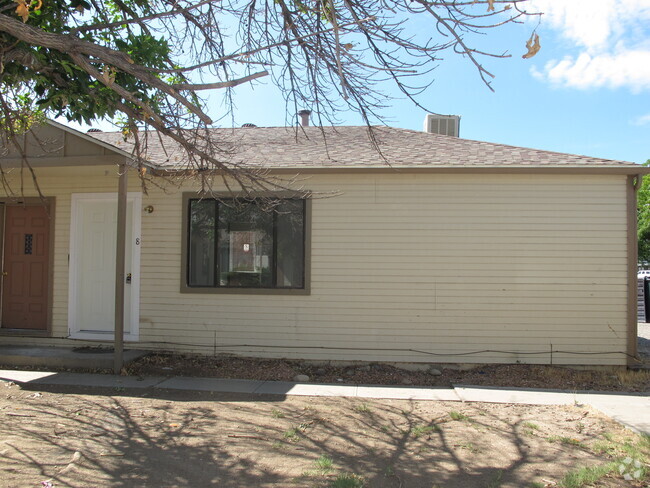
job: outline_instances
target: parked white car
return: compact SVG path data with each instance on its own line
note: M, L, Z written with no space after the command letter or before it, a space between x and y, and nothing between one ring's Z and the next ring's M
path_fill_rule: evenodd
M650 278L650 270L638 270L638 272L637 276L639 279L644 278Z

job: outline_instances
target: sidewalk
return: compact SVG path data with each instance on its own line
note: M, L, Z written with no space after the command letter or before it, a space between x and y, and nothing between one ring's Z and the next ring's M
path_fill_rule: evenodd
M230 393L284 395L346 397L387 399L530 404L535 405L589 405L637 433L650 434L650 394L642 394L578 391L547 390L515 388L482 387L467 385L455 385L451 387L415 387L322 384L207 378L171 377L149 377L143 378L95 374L0 370L0 381L10 381L23 384L145 389L162 389L204 391Z

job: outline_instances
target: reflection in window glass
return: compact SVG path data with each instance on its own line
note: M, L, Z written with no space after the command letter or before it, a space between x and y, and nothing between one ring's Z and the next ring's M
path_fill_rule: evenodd
M304 202L299 200L289 200L278 205L277 212L277 286L296 288L304 288L304 214L303 210Z
M304 256L305 201L297 199L280 200L270 211L254 202L239 202L231 200L190 200L188 286L208 287L263 288L304 288Z
M215 259L215 243L216 239L215 230L215 218L216 206L214 200L194 200L190 202L190 221L189 230L190 234L189 243L189 271L188 282L189 286L214 286Z
M265 212L252 202L234 206L220 205L218 229L219 286L244 287L269 287L273 285L271 268L273 247L273 212Z

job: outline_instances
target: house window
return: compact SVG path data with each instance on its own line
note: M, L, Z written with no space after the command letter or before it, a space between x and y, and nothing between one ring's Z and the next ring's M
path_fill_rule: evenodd
M188 199L187 287L196 288L305 289L305 243L306 201L297 197L272 201L243 201L231 199Z

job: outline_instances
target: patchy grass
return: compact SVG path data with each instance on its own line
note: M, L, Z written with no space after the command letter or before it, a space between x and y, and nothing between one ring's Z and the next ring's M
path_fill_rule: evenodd
M457 411L450 411L449 414L450 418L455 421L466 421L470 419L470 417L465 414L462 413Z
M522 426L525 428L532 430L538 431L540 429L539 425L533 422L527 421L525 422L523 422Z
M365 486L365 482L364 478L355 474L349 473L344 473L338 475L329 485L330 488L362 488Z
M286 439L290 441L296 442L300 440L300 429L295 427L293 427L284 432L283 435L284 439Z
M612 433L606 432L601 435L604 440L594 442L590 447L593 452L613 458L612 462L616 469L618 475L628 481L633 481L642 482L648 479L649 473L648 466L650 462L650 436L646 435L635 435L625 431L617 435Z
M553 443L561 443L567 445L575 446L579 447L583 447L583 443L577 439L565 436L549 436L546 441Z
M634 480L643 481L647 479L648 475L648 465L638 460L630 457L617 461L619 474L621 474L625 480L630 481Z
M650 463L650 436L646 435L636 435L626 432L622 435L615 435L606 431L600 436L606 440L596 441L590 446L591 450L599 454L606 454L612 457L622 458L629 457L635 460L639 460L646 464Z
M286 417L285 416L285 414L280 410L276 408L274 408L271 410L271 414L273 418L277 418L277 419Z
M182 391L129 390L120 396L111 389L0 384L0 416L8 420L0 423L1 452L0 477L2 486L30 487L50 478L54 486L95 486L113 486L121 474L128 474L128 486L217 486L225 488L244 486L326 488L508 487L543 488L578 485L606 473L595 486L640 488L648 484L647 464L650 451L650 437L633 434L596 411L568 406L546 406L454 403L417 401L306 397L273 397ZM373 415L367 418L354 410L363 400ZM201 459L201 469L192 469L186 459ZM642 481L625 482L624 475L643 477ZM449 411L461 408L456 418L467 422L453 421ZM581 446L559 440L580 438ZM583 433L576 434L576 422L583 423ZM287 417L280 421L273 413L277 410ZM524 429L538 433L535 438L526 436ZM614 462L614 470L598 468ZM440 425L445 436L433 433ZM545 441L549 436L557 439L555 443ZM526 421L536 424L523 426Z
M441 428L436 425L417 425L412 428L410 432L416 439L422 436L429 434L433 432L439 432Z
M326 455L322 455L314 462L315 466L315 469L303 472L302 477L322 477L326 476L333 471L333 459Z
M499 470L490 480L487 485L487 488L497 488L501 486L501 482L503 475L503 471Z
M604 454L612 456L615 456L617 451L616 447L612 443L608 441L596 441L590 447L592 451L598 454Z
M640 448L645 450L650 451L650 434L640 434L638 444Z
M333 470L333 460L329 457L326 455L322 455L316 460L316 464L317 468L322 472L320 473L326 474Z
M354 410L359 413L367 415L371 415L372 411L368 404L364 402L355 406Z
M606 464L592 467L584 467L571 471L564 476L558 485L563 488L581 488L587 486L592 485L602 478L618 470L616 462L611 462Z

